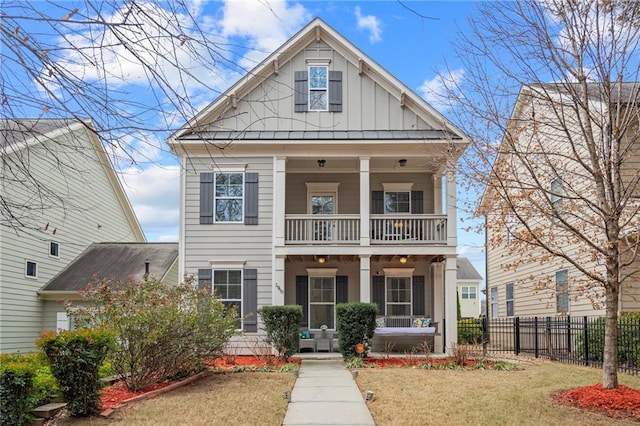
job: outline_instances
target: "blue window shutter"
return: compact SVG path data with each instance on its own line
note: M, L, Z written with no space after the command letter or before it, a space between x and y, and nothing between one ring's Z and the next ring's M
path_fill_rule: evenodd
M296 276L296 304L302 306L303 315L300 323L300 327L308 327L308 276Z
M412 313L414 315L425 315L425 276L413 276L412 283L412 298L413 302Z
M373 214L384 214L384 191L372 191L372 195L371 212Z
M244 330L246 332L257 332L257 269L243 269L243 296L242 305L243 311L241 315L247 317L243 320Z
M342 112L342 104L343 100L342 93L342 71L329 71L329 112Z
M348 303L348 276L336 276L336 303Z
M294 74L294 112L304 112L308 111L308 71L295 71Z
M411 191L411 214L424 214L424 200L423 191Z
M378 305L378 315L385 315L385 276L375 275L374 274L373 278L372 301Z
M212 224L214 216L214 173L200 173L200 224Z
M206 269L198 269L198 290L205 290L211 294L212 288L212 268Z
M259 201L258 186L258 173L246 173L245 175L244 192L245 190L244 199L244 225L258 225L258 205Z

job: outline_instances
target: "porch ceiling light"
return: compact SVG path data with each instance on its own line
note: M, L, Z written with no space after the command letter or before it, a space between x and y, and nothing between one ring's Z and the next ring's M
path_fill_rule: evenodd
M326 162L327 161L323 159L319 159L318 161L317 159L318 167L323 168L325 166Z
M319 264L324 264L327 260L327 256L323 255L318 255L316 259Z
M399 162L400 167L406 167L407 161L406 159L400 159Z
M402 255L399 260L401 264L406 264L408 260L408 256L404 255Z

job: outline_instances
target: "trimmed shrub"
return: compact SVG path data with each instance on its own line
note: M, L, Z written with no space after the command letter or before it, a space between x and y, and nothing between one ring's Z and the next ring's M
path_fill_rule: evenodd
M33 375L32 383L32 387L27 398L28 405L30 410L36 407L50 402L61 397L60 391L55 377L52 375L46 355L41 352L36 353L24 354L0 354L0 365L2 366L14 363L26 364Z
M68 403L67 408L72 416L87 416L99 413L100 407L100 396L99 391L102 384L99 377L99 369L105 358L109 349L113 347L114 342L112 334L104 330L78 330L76 331L64 331L57 333L49 332L44 334L36 343L46 354L51 366L51 371L58 382L60 388L65 399Z
M117 347L108 355L113 369L121 377L130 391L138 391L156 383L192 375L206 368L203 359L221 356L228 340L237 333L238 317L235 307L227 309L210 291L196 289L190 282L177 286L169 286L151 279L138 282L127 282L103 280L92 284L82 292L86 303L81 306L69 306L68 310L79 328L108 327L117 338Z
M363 343L365 338L368 340L373 337L375 328L375 322L377 311L377 305L373 303L345 303L336 305L337 329L339 336L340 351L344 359L361 356L356 351L356 344ZM365 352L362 356L366 356L367 348L365 344Z
M482 319L476 318L466 318L458 320L457 324L458 338L458 343L463 344L478 344L482 342L483 336L482 323Z
M258 310L258 312L264 324L263 328L267 334L266 341L274 347L278 353L279 357L286 362L290 356L294 354L298 349L299 339L299 324L302 318L302 307L297 305L287 305L283 306L265 306Z
M20 426L29 424L31 420L29 398L32 388L33 371L27 363L21 362L3 362L0 366L0 425L5 426Z
M638 331L640 328L640 312L623 313L618 319L618 363L626 366L635 367L640 366L640 334ZM578 357L582 359L587 359L586 349L588 345L588 361L604 362L605 318L598 318L594 321L587 324L587 332L588 340L585 339L585 332L579 332L576 338L577 342L575 352Z

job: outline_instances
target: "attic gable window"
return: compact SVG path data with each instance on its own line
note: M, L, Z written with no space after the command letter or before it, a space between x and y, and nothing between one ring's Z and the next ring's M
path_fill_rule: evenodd
M316 66L309 66L309 111L328 111L328 66Z

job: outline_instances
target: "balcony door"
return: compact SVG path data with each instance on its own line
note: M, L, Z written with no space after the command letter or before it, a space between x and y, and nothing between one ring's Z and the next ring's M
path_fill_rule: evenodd
M307 183L308 193L308 212L314 216L319 216L311 221L311 227L310 232L312 241L330 241L333 239L334 225L334 220L327 217L337 213L337 191L338 183L321 183L315 182L313 183Z

